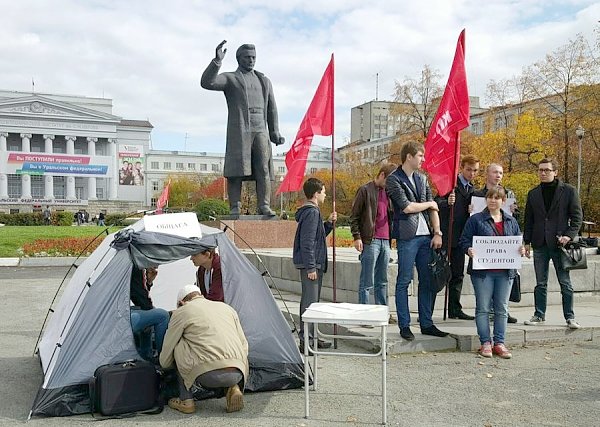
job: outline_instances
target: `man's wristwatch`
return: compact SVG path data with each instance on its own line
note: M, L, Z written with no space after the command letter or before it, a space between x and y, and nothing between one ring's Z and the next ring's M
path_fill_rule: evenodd
M432 234L436 235L441 236L443 236L443 235L442 231L436 231Z

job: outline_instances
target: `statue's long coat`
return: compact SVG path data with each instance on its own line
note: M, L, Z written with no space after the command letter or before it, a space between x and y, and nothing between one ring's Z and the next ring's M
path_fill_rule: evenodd
M249 115L245 83L241 71L218 73L220 66L213 61L208 65L201 78L201 86L205 89L219 91L223 91L228 105L228 116L225 161L223 175L227 177L242 177L246 180L253 180L251 160L251 133L249 123ZM264 112L270 138L273 142L279 134L277 109L270 80L260 72L254 71L262 85L263 97L265 101ZM269 163L270 179L274 180L272 153L271 146L269 145Z

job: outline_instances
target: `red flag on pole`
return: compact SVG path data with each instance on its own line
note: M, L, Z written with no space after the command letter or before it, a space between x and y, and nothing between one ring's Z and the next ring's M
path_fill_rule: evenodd
M286 161L287 173L277 191L277 193L297 191L301 189L310 148L314 135L328 136L332 135L334 113L333 109L334 91L334 59L332 54L330 62L326 69L308 109L301 123L295 139L290 149L286 155Z
M459 37L452 66L446 87L435 117L431 125L425 144L425 160L423 167L428 173L440 196L446 196L454 187L458 169L460 148L459 131L469 126L470 112L468 91L464 61L465 57L465 31L464 28Z
M171 180L170 181L170 178L168 182L157 201L155 213L159 214L163 213L163 207L165 207L168 203Z

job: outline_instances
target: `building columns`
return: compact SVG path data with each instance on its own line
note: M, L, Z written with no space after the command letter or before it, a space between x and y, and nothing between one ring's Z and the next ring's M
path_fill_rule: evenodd
M74 141L75 141L77 137L75 136L65 136L66 144L66 154L70 155L74 155Z
M54 191L53 176L51 175L45 175L44 178L44 198L47 199L54 199Z
M87 137L88 145L88 155L91 156L95 156L96 154L96 143L98 140L98 138L94 137Z
M21 151L24 152L30 152L30 141L32 137L32 134L21 133L20 136L22 140L22 147Z
M97 180L96 182L96 177L89 177L87 178L88 182L88 200L97 200L96 191L96 186Z
M0 173L0 198L8 198L8 183L7 174L3 173Z
M119 172L118 168L117 145L117 138L112 138L108 139L109 145L109 155L113 160L112 175L109 179L109 200L117 200L118 196Z
M0 132L0 151L2 152L6 152L7 150L7 142L8 132Z
M55 137L55 135L43 135L43 137L45 141L45 153L53 154L53 141Z
M72 200L76 199L75 184L75 177L71 176L67 176L66 179L66 198L70 200Z
M26 174L22 174L21 177L21 182L22 186L21 193L21 198L26 199L28 199L32 198L31 191L31 180L30 175Z

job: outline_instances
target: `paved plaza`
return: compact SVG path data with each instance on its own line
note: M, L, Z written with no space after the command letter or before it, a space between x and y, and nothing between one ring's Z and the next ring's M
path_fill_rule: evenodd
M473 352L417 350L409 353L391 354L388 358L388 425L417 426L590 426L597 425L600 418L600 342L592 322L600 328L600 305L593 301L578 301L575 307L587 337L577 336L554 337L545 344L512 344L513 360L481 359ZM242 412L229 415L225 413L223 400L202 401L198 405L198 413L190 416L182 415L168 408L158 415L103 421L102 426L143 425L185 426L190 425L229 426L314 426L377 425L381 420L380 379L380 366L376 359L326 357L319 362L319 389L311 398L311 419L304 420L304 395L302 390L268 392L246 395L246 408ZM0 426L25 424L33 399L42 379L39 361L32 353L44 317L65 272L66 267L0 267L0 289L3 301L0 313L0 334L2 341L0 348ZM39 418L31 420L28 424L43 426L71 426L90 425L94 421L89 414L66 418ZM548 312L560 312L560 306L551 306ZM392 326L390 337L398 332Z

